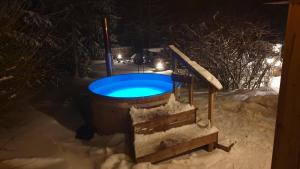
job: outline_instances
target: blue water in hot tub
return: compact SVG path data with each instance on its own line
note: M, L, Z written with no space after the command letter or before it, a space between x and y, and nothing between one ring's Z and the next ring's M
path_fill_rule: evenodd
M89 85L89 90L94 93L99 95L117 98L133 98L146 97L158 95L166 93L172 92L173 83L170 75L166 75L149 73L133 73L130 74L117 75L100 79L93 82Z

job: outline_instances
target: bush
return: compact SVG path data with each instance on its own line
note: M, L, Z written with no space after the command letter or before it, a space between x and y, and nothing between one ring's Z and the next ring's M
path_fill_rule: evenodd
M92 56L97 54L94 49L101 47L102 37L101 22L103 15L108 14L111 18L112 9L114 0L103 0L105 1L92 0L85 2L78 0L65 0L55 1L45 0L41 1L17 0L2 0L0 3L0 103L0 109L17 98L22 98L28 94L32 94L43 87L58 87L62 85L66 76L80 75L85 77L86 73L87 63Z
M268 24L264 21L257 21L249 22L247 18L229 17L218 17L218 19L216 14L212 19L205 22L203 20L198 22L198 24L188 24L172 25L170 28L170 32L173 36L173 42L186 52L191 58L199 63L213 73L222 83L225 89L244 89L242 88L252 89L260 87L263 83L267 83L269 73L275 61L271 64L266 63L266 58L275 58L275 60L280 60L280 52L274 52L273 47L273 43L278 42L279 37L278 34L274 33Z
M1 1L0 4L0 76L0 95L1 107L4 106L16 97L23 96L29 90L41 86L45 83L57 83L57 77L54 70L56 68L51 65L52 59L48 57L47 53L42 53L46 48L48 52L58 49L58 44L53 39L51 34L52 22L47 18L42 16L35 12L27 10L26 2L18 0L14 0L12 1Z

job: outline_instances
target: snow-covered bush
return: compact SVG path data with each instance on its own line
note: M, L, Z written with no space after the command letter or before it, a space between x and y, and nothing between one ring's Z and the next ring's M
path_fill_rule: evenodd
M5 0L0 2L0 98L1 104L0 108L7 105L10 101L17 97L23 96L29 90L41 86L46 83L57 83L57 79L52 62L54 58L50 53L54 50L58 48L58 44L54 40L51 33L51 30L53 26L51 21L46 17L41 15L36 12L28 10L28 4L20 0Z
M0 3L0 109L17 98L22 98L30 93L31 94L44 86L57 87L62 85L66 76L78 75L85 76L88 62L90 57L97 54L94 49L101 47L102 38L101 21L102 17L107 14L111 17L113 2L115 0L106 0L102 1L94 0L87 2L79 0L62 0L58 1L44 0L31 1L29 0L2 0Z
M211 71L222 83L226 89L240 89L244 88L251 89L257 88L264 84L268 84L268 76L272 67L276 61L280 60L280 52L273 50L274 43L278 43L279 35L275 33L265 21L255 21L249 22L247 18L239 17L218 17L218 13L210 19L202 20L193 24L186 24L172 25L170 28L170 32L173 36L173 42L186 52L193 59ZM274 59L272 63L267 62L268 57Z
M115 14L115 0L91 0L87 1L77 0L63 0L57 1L47 0L43 0L46 10L51 10L51 14L53 13L51 20L57 24L57 25L54 31L59 37L64 40L65 54L63 58L69 57L69 64L72 70L77 76L84 77L87 75L89 59L94 58L98 58L102 56L99 49L104 48L102 33L102 20L104 16L108 17L109 23L110 32L111 36L110 36L112 43L116 43L116 37L113 31L116 25L118 18Z

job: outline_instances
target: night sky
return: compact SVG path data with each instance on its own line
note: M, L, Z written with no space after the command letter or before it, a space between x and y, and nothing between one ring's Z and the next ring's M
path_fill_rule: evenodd
M133 0L123 1L119 0L117 4L117 9L122 19L119 25L119 31L123 32L126 36L131 34L130 31L137 37L136 30L133 30L126 24L134 22L144 28L149 28L152 22L156 24L156 25L161 27L179 23L185 23L192 24L196 23L200 20L214 16L217 13L228 16L241 16L248 19L248 21L264 20L271 25L272 28L278 32L284 33L286 22L288 5L267 5L261 0ZM155 33L154 30L148 29L150 30L145 31L148 35L142 39L151 39ZM123 41L126 45L131 43L126 40L131 38L125 37ZM152 39L151 41L156 41Z
M261 15L273 15L275 18L281 15L285 15L287 11L287 5L268 5L264 4L265 0L162 0L155 0L160 3L162 9L164 9L167 13L172 15L175 17L182 17L186 16L195 17L200 15L204 13L211 13L219 10L225 13L235 15L235 14L240 15L246 14L250 15L255 13L259 13ZM125 6L128 13L135 12L137 8L141 8L142 5L146 5L154 1L152 0L131 0L127 1L119 1L120 6ZM144 10L140 12L145 12Z

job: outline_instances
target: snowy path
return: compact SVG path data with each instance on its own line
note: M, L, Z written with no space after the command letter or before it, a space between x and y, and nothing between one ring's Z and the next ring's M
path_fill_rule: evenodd
M160 71L155 70L155 68L148 66L150 65L139 66L133 63L129 63L125 64L121 63L114 63L113 68L113 74L119 74L138 73L156 73L167 74L171 74L171 72L170 70ZM100 61L92 63L89 67L90 70L89 75L92 78L97 78L106 76L105 65L105 63L101 62L101 59Z
M69 119L79 124L78 113L67 102L57 109L50 110L53 114L46 112L33 106L19 112L14 112L7 116L1 115L0 128L0 168L7 169L131 169L165 169L169 168L174 169L192 168L197 169L270 169L275 121L275 116L277 101L277 96L273 95L261 96L254 96L253 92L244 94L230 93L221 93L217 99L217 105L216 112L213 117L214 123L220 130L220 142L235 142L235 145L230 153L223 152L222 150L216 150L211 153L201 150L195 151L189 154L183 155L168 161L153 165L148 163L134 164L126 154L128 151L124 142L125 136L121 134L117 134L110 136L97 136L89 142L83 142L75 139L72 125L61 125L54 114L66 114ZM207 101L205 95L200 94L196 99L196 105L199 106L199 117L205 119L207 107ZM47 101L40 103L50 106L56 106L57 102ZM17 127L12 127L12 124L17 124ZM73 129L77 126L73 124ZM59 109L59 112L54 112Z

